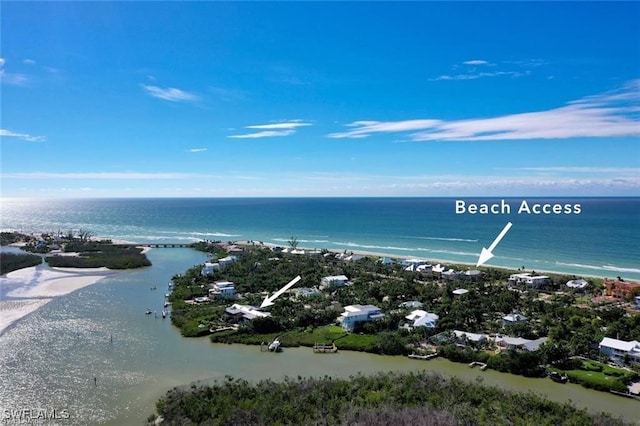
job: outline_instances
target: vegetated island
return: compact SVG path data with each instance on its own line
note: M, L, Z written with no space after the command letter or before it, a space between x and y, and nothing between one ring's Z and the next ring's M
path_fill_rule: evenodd
M265 380L252 384L245 380L227 377L211 386L192 386L188 388L174 388L157 402L157 413L148 417L149 424L184 425L198 424L215 425L265 425L284 424L307 425L365 425L369 426L398 425L429 425L438 426L461 425L537 425L626 425L624 421L605 414L591 414L568 403L562 404L550 401L532 393L516 393L484 385L480 381L469 382L454 378L444 378L436 373L381 373L371 376L356 375L347 380L327 377L287 379L281 382Z
M65 234L61 233L42 234L38 236L28 235L15 232L0 232L0 246L17 245L29 253L0 253L0 274L4 274L15 270L38 265L44 260L52 267L91 268L104 267L115 270L137 268L152 265L145 254L143 248L128 244L115 244L110 240L93 240L90 232L82 229L77 232L69 231Z
M640 352L636 352L640 333L640 315L631 302L640 291L640 284L594 278L585 279L559 274L540 275L534 271L526 272L524 267L517 271L487 267L475 270L466 265L433 265L417 260L401 260L318 250L300 250L293 236L288 247L270 247L258 242L239 244L206 241L193 244L194 248L211 253L212 260L173 277L168 302L172 304L171 319L185 337L209 335L212 342L251 344L265 346L277 339L281 347L302 346L334 350L352 350L391 355L408 355L421 360L440 355L452 361L532 377L548 377L560 382L571 381L590 388L636 397ZM298 274L302 278L295 286L272 300L273 305L260 309L265 298L273 295ZM631 343L628 353L607 350L609 342ZM631 285L629 293L611 292L623 284Z

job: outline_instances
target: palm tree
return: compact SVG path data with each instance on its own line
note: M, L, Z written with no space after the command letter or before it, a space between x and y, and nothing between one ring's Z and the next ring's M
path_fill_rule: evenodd
M298 244L298 242L297 237L293 236L292 236L288 243L292 250L294 250L297 248Z

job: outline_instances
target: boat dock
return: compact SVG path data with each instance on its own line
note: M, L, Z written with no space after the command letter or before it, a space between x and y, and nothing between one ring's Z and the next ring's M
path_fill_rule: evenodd
M412 359L429 360L435 358L439 356L438 352L427 355L420 355L413 353L409 355L407 356Z
M472 368L476 366L480 366L480 369L483 371L487 369L488 367L486 363L484 363L475 361L468 364L470 368Z
M335 353L337 352L337 348L334 343L331 343L330 345L322 343L314 343L313 350L314 353Z

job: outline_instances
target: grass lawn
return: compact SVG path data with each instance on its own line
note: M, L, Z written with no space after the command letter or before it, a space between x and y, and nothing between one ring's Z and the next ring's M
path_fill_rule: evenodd
M587 387L602 390L614 390L623 392L628 389L624 383L625 379L629 379L635 377L636 373L623 369L615 368L597 361L587 360L583 360L581 369L566 370L562 370L554 368L550 370L566 374L572 382L581 384Z

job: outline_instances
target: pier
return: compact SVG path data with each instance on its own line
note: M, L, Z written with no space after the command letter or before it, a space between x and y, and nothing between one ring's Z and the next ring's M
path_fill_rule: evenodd
M331 343L330 345L322 343L314 343L313 350L314 353L335 353L337 352L337 348L334 343Z
M420 355L413 353L407 356L412 359L429 360L438 357L439 355L438 353L434 353L427 355Z

